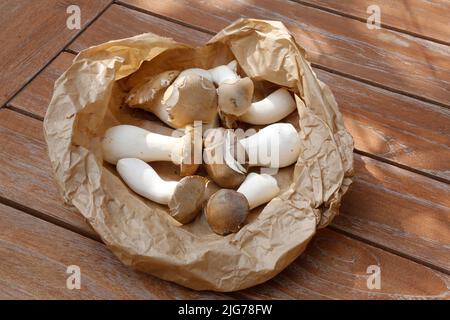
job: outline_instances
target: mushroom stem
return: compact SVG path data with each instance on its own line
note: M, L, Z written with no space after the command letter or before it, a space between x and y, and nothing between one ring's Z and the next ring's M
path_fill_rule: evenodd
M226 81L230 81L233 82L239 79L239 77L235 71L228 65L222 65L218 66L208 70L212 77L213 82L218 86L222 83ZM230 64L232 63L231 61Z
M119 174L128 186L135 192L144 197L161 204L167 205L173 195L178 182L176 181L166 181L160 178L160 177L152 167L145 162L141 160L133 158L122 158L117 163L117 170Z
M231 70L237 74L237 61L235 60L233 60L229 62L226 66L230 68Z
M104 159L111 164L115 164L122 158L137 158L147 162L158 161L171 161L179 165L182 143L182 137L179 138L153 133L142 128L130 125L120 125L109 128L106 132L102 142Z
M292 124L286 123L276 123L263 128L257 133L249 137L240 140L241 145L243 146L247 153L249 158L249 166L260 166L274 168L280 168L288 166L296 162L300 152L300 139L298 133L295 129Z
M245 180L237 190L237 192L242 193L246 198L249 204L249 208L250 210L270 201L279 194L280 190L278 186L277 182L275 178L267 174L258 174L253 172L249 173Z
M249 109L237 119L244 122L256 125L263 125L277 122L286 117L296 109L296 104L290 93L285 88L280 88L269 95L265 98L257 102L252 103Z
M190 68L182 71L178 76L180 78L184 76L191 75L197 75L204 78L208 79L209 81L213 81L213 79L211 73L207 70L199 68Z
M161 204L168 205L170 216L182 224L190 223L200 212L204 202L214 189L209 186L208 180L204 177L194 175L185 177L178 181L166 181L161 178L150 165L141 160L134 158L125 158L119 160L116 167L119 174L128 186L134 191L140 195L148 199Z

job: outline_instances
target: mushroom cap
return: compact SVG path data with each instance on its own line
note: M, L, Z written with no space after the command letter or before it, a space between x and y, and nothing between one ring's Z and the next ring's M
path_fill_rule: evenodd
M236 116L240 116L244 114L251 106L254 89L254 85L252 80L247 77L245 78L240 78L236 80L226 81L223 82L219 85L217 93L218 95L218 105L221 112L227 114Z
M163 94L165 89L171 85L180 72L176 70L170 70L161 73L154 76L149 80L133 88L129 93L125 101L129 107L135 108L135 107L150 111L155 103L159 103Z
M207 173L213 180L215 182L220 186L224 188L236 188L243 182L245 178L245 174L238 173L224 164L209 164L205 166Z
M170 214L174 219L183 224L186 224L192 221L201 212L202 206L205 200L205 196L206 186L208 182L207 178L200 176L187 176L180 180L176 186L173 194L168 204Z
M216 89L212 81L195 74L189 74L182 77L178 77L170 87L168 87L164 94L161 102L167 109L170 121L174 127L181 128L196 121L201 121L204 123L212 122L217 114L217 96Z
M224 235L238 231L246 219L249 212L249 205L247 200L243 194L230 189L221 189L212 195L208 201L206 207L206 212L205 212L207 221L211 229L216 233L220 235Z
M200 154L200 159L195 159L196 148L202 148L202 138L201 133L199 128L195 129L193 126L189 125L185 129L185 134L182 138L181 156L180 171L180 176L189 176L195 174L202 160L201 157L201 151Z
M223 188L236 188L244 181L246 170L246 153L245 149L240 143L237 137L231 130L227 130L223 128L215 128L207 131L204 140L204 154L203 154L206 171L213 181Z

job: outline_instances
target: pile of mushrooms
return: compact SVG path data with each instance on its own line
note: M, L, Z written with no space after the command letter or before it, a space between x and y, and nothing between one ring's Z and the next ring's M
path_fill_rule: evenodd
M296 109L296 104L290 92L284 88L279 88L260 101L254 101L254 82L248 77L241 77L237 71L237 62L232 62L209 69L191 68L181 71L171 70L160 73L131 89L124 101L129 108L139 108L152 113L166 125L184 132L181 137L163 135L130 125L120 125L109 128L105 133L102 142L104 160L116 166L117 172L129 188L141 196L160 204L168 206L170 215L181 224L191 223L203 212L212 231L220 235L238 232L244 224L251 210L270 201L279 194L280 189L275 178L271 174L248 172L252 167L281 168L291 165L297 161L300 151L300 142L297 130L289 123L277 123ZM180 181L169 181L162 179L149 163L156 161L169 161L179 166ZM236 127L239 121L254 125L268 125L249 137L238 136L232 129ZM204 130L196 135L195 122L201 122ZM270 150L267 157L261 155L263 150ZM201 174L196 174L201 165L204 169Z

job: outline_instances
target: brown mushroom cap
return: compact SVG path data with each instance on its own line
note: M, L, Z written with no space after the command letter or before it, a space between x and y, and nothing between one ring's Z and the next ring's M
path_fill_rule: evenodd
M221 116L225 121L225 125L231 123L238 117L242 115L250 108L252 101L254 89L253 81L247 77L245 78L240 78L234 81L225 81L220 84L217 91L218 97L218 104ZM226 118L231 115L231 120Z
M231 130L227 130L223 128L215 128L210 130L205 134L204 143L204 155L203 153L205 168L210 178L220 186L224 188L236 188L244 181L246 169L246 153L244 148L240 143L237 137ZM229 157L226 157L226 152L228 152Z
M185 129L185 134L182 139L183 145L181 151L180 175L184 177L185 176L189 176L195 174L201 162L201 150L199 154L199 159L195 159L196 147L202 149L202 138L201 133L198 127L195 131L193 126L189 125Z
M133 88L129 93L125 101L129 107L136 108L140 108L148 111L152 111L152 107L161 100L163 94L165 89L171 85L171 84L179 74L180 72L176 70L169 70L156 75L149 80Z
M184 225L195 219L197 215L201 212L202 206L205 200L205 192L208 181L205 177L199 176L188 176L180 180L176 186L174 193L168 203L170 215L176 220Z
M185 76L177 78L171 86L165 92L161 103L166 106L169 116L170 121L176 128L181 128L196 121L201 121L204 123L209 123L213 121L217 114L217 94L213 82L203 77L193 74L189 74Z
M246 219L249 212L249 205L247 200L243 194L230 189L221 189L212 195L208 201L206 207L206 218L209 225L214 232L220 235L224 235L238 231Z

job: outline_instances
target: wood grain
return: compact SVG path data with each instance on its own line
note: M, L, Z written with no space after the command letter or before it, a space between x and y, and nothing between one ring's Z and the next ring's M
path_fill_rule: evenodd
M136 272L123 265L103 244L49 223L12 208L0 204L0 270L0 299L155 299L231 299L227 295L204 292L197 292L156 278L142 273ZM66 283L68 276L67 267L72 265L79 266L81 274L81 290L67 290Z
M0 42L2 46L0 53L0 97L0 107L10 98L28 81L69 43L81 31L76 29L72 30L67 28L66 21L69 15L66 11L70 5L78 5L81 12L81 29L90 23L112 1L108 0L91 1L85 0L61 0L55 1L47 0L35 1L20 0L16 1L0 1L0 19L2 26L0 33Z
M62 52L44 69L22 90L12 99L8 105L25 113L42 120L44 117L52 96L54 83L59 77L71 64L75 56L70 53Z
M336 227L395 251L402 252L416 259L449 271L449 229L450 187L446 184L364 157L355 156L355 181L343 202L342 214L335 223ZM66 208L63 204L54 183L42 135L42 122L6 109L0 111L0 142L3 147L0 153L0 196L36 210L60 223L73 227L95 238L95 236L76 210Z
M266 299L270 298L283 299L435 299L449 299L450 278L448 276L392 254L344 236L328 229L322 229L314 238L300 258L293 263L280 274L265 284L239 292L245 297L256 299ZM379 266L381 274L381 289L368 289L367 284L370 274L366 271L370 265Z
M375 2L371 0L348 0L344 1L338 0L293 0L302 3L306 3L327 10L331 10L366 21L370 14L366 12L368 7L375 4L380 7L381 19L381 24L388 27L398 29L405 32L448 43L450 42L450 30L448 27L448 18L450 14L450 2L447 0L436 0L432 1L422 0L404 0L400 1L384 0L379 0Z
M225 3L220 0L203 1L191 0L125 0L124 3L215 33L238 18L247 17L282 21L295 36L297 41L306 49L312 62L325 68L334 70L347 75L420 98L448 106L450 105L450 92L447 87L450 80L450 47L387 29L369 30L365 23L285 0L260 0L256 2L231 0Z
M162 36L172 38L178 41L183 42L185 38L189 38L191 45L202 45L210 39L210 35L191 29L184 27L172 22L117 5L113 5L98 19L69 46L70 49L77 52L90 46L100 44L112 40L129 37L143 33L150 32Z
M395 162L443 179L450 181L450 125L450 111L446 109L411 98L336 75L322 70L316 69L318 77L330 86L344 116L344 123L354 138L356 148L360 150ZM51 97L54 82L70 64L74 56L69 53L62 53L10 102L10 106L41 119L43 118ZM190 38L186 38L185 42L190 42Z
M32 209L34 214L43 215L62 224L70 226L92 237L98 237L75 209L65 206L53 179L53 172L50 165L44 140L42 122L40 121L7 109L0 109L0 197Z
M355 155L355 172L354 181L348 192L344 197L341 208L341 214L333 221L333 225L339 229L402 254L435 266L450 273L450 185L438 182L406 170L400 169L366 157Z

